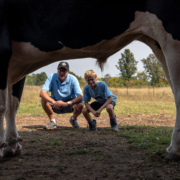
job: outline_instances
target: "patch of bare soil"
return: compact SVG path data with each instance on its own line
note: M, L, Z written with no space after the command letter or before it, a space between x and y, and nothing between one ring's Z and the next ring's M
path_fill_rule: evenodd
M69 122L70 116L57 115L56 118L58 124L58 128L50 130L44 130L43 127L49 120L45 117L40 116L36 117L17 117L17 126L19 133L23 140L21 144L23 147L21 154L15 157L9 158L4 158L0 160L0 179L5 180L18 180L33 179L38 180L43 179L76 180L99 180L108 179L112 180L116 179L125 180L154 180L158 179L165 180L176 180L180 179L180 162L167 162L159 156L151 156L145 153L145 150L132 147L127 143L127 139L117 136L116 132L111 131L108 117L104 115L97 119L98 132L86 132L87 123L83 117L79 117L78 121L81 127L80 129L73 129ZM117 116L117 121L119 125L131 125L168 126L173 127L174 123L174 119L168 118L164 116Z

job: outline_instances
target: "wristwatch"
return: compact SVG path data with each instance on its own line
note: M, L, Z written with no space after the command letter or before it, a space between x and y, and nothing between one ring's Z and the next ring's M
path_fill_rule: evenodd
M71 105L72 104L68 101L67 103L69 107Z

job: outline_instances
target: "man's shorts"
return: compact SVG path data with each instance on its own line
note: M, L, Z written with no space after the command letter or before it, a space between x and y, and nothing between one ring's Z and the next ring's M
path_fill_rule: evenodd
M103 104L100 103L96 101L94 103L93 101L90 105L96 112ZM116 104L113 100L111 103L108 103L113 105L113 110Z
M73 105L71 106L61 108L63 109L58 109L54 104L52 108L53 112L54 112L58 114L71 113L72 113L74 109L73 110Z

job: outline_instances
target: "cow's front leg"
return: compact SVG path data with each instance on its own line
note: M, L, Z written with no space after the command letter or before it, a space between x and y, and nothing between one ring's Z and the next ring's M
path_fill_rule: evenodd
M0 158L4 157L3 156L4 151L4 147L6 146L5 142L4 131L4 124L3 126L4 120L4 116L6 111L7 105L7 85L8 69L9 63L12 53L11 42L10 35L8 27L7 12L7 3L9 3L5 0L1 0L0 3L0 20L1 24L0 33Z
M13 156L17 154L20 154L22 147L19 143L20 140L21 142L21 138L19 136L17 131L15 119L17 111L19 106L23 88L24 86L24 82L25 78L24 78L18 82L10 88L8 90L8 104L6 114L6 128L5 135L7 146L4 150L4 156Z
M4 131L4 116L6 111L6 107L7 93L7 87L5 90L1 90L0 88L0 157L1 159L4 155L4 148L7 146L5 142Z

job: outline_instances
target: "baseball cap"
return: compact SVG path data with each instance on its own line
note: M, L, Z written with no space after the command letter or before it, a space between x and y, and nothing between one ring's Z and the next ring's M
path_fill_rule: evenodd
M69 68L69 64L66 62L60 62L57 68L60 69L61 68L65 68L68 72Z

